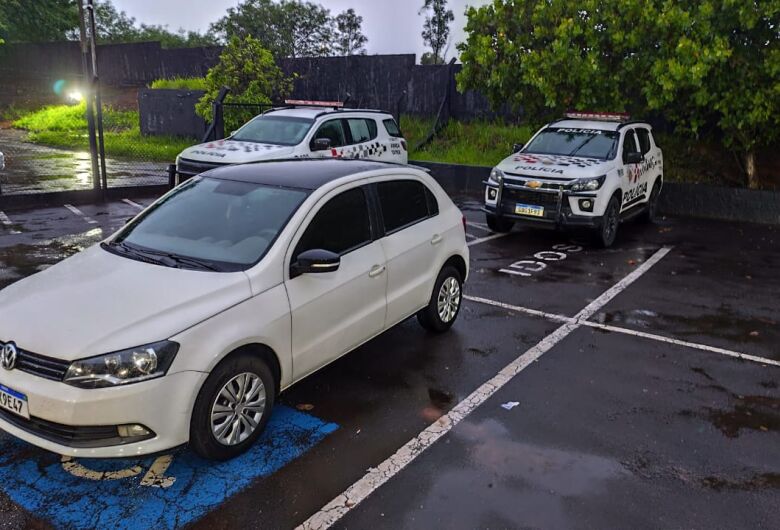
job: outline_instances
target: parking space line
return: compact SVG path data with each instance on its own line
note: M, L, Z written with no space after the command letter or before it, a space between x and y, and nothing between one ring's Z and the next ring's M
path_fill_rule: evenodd
M80 210L74 206L70 204L66 204L63 206L74 214L80 217L89 224L98 224L98 222L85 214Z
M123 202L127 204L140 210L142 210L146 208L142 205L129 199L124 198L126 199L122 199L122 203Z
M299 526L298 530L323 530L329 528L377 489L398 473L518 374L574 331L580 328L587 315L592 315L644 274L670 251L672 247L663 247L639 267L585 307L570 321L564 322L561 326L507 365L493 377L452 408L449 412L430 425L375 468L371 468L366 474ZM496 234L502 236L507 234Z
M19 234L20 232L12 228L9 227L13 226L13 224L9 217L4 213L5 212L0 211L0 223L9 228L10 234Z
M504 237L511 234L509 233L498 233L476 239L472 241L466 245L471 246L477 245L494 239Z
M493 231L485 225L484 224L467 221L466 224L471 227L487 232L492 233Z
M467 239L477 239L477 237L476 236L469 233L467 233L465 234Z

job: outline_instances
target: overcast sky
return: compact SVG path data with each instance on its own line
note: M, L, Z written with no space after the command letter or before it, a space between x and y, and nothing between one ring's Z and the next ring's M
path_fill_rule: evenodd
M351 7L363 18L363 29L368 39L367 50L369 54L414 53L419 57L425 50L421 36L423 17L417 14L424 0L313 0L331 11L332 16ZM239 4L239 0L113 0L115 5L140 23L168 25L171 30L179 29L205 31L210 23L223 16L228 8ZM463 28L465 21L464 13L467 5L485 5L489 0L448 0L448 6L456 16L451 26L451 46L447 58L451 58L456 52L454 44L465 39Z

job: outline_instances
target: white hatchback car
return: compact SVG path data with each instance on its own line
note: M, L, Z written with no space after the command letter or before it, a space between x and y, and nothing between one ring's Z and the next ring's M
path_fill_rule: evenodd
M425 328L440 333L450 328L458 315L469 263L463 215L429 174L408 166L353 160L271 162L221 168L192 179L172 190L107 240L0 291L0 429L59 454L86 457L116 457L154 453L187 443L204 458L227 459L242 453L257 439L267 422L277 393L414 314Z

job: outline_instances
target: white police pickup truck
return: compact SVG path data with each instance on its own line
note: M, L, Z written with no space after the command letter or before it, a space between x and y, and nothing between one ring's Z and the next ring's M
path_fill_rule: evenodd
M406 164L408 160L408 148L397 123L391 114L377 110L345 109L341 102L327 102L288 100L286 106L272 109L254 118L225 139L192 146L181 152L176 160L177 183L207 170L226 165L295 158L357 158Z
M663 156L647 123L630 121L627 115L600 113L567 113L565 118L549 124L538 131L525 146L515 145L515 153L505 159L494 168L486 182L484 209L488 225L494 232L510 231L515 222L525 222L556 227L586 227L592 229L599 244L607 248L615 242L619 222L640 214L648 221L654 219L663 182Z

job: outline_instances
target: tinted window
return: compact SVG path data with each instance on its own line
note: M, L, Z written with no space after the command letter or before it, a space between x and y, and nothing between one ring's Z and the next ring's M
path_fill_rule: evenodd
M624 163L626 162L628 153L633 152L637 152L636 142L635 138L636 136L633 130L629 130L626 134L624 141L622 155Z
M614 158L616 151L616 145L619 136L617 132L594 129L570 128L562 128L548 127L535 136L521 152L528 154L539 154L575 156L604 159Z
M341 120L330 120L332 121L325 122L318 130L314 136L313 140L324 138L330 140L332 147L340 147L346 144L345 136Z
M650 151L651 147L651 143L649 130L644 128L637 128L635 130L638 137L640 149L642 154L646 154Z
M356 118L347 120L352 138L352 143L356 144L370 141L377 137L377 126L375 121L368 119L359 119Z
M313 249L324 249L340 254L344 254L371 241L371 235L369 215L365 194L362 188L356 188L340 194L328 201L317 213L307 228L299 242L293 255L293 261L301 252Z
M114 241L132 249L165 253L187 258L205 260L220 266L220 270L239 270L258 261L266 252L288 220L308 194L302 191L243 182L195 177L174 191L135 221L125 227Z
M397 124L394 119L387 119L383 121L383 123L385 128L389 135L393 137L402 137L402 134Z
M429 209L429 200L426 194L426 187L418 181L410 180L397 180L399 181L382 182L377 185L377 189L381 207L386 232L392 232L410 224L417 222L430 216Z
M255 118L239 129L231 138L233 140L265 143L281 145L296 145L301 142L310 129L313 123L312 119L278 116L267 115Z

